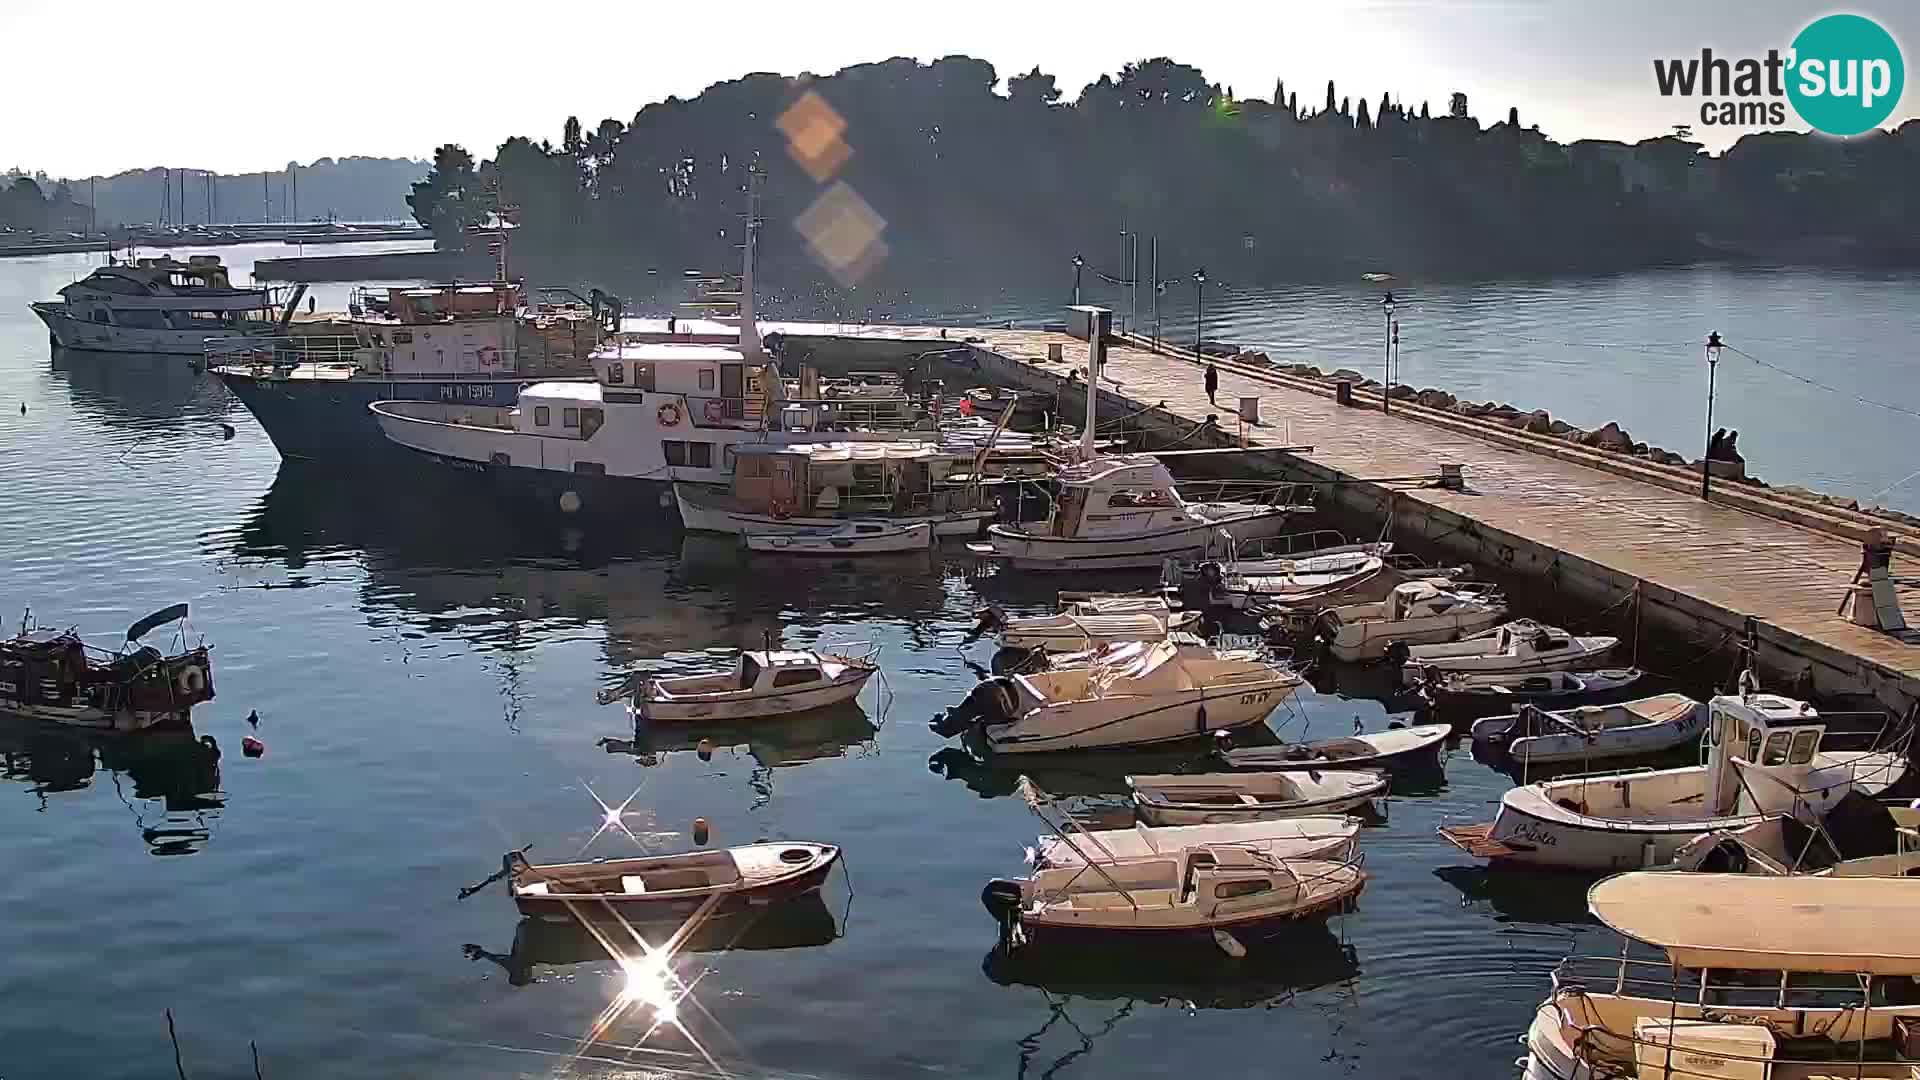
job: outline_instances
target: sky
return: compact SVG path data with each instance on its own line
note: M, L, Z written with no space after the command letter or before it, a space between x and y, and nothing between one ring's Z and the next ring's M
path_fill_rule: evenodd
M1651 138L1685 122L1710 149L1720 150L1741 132L1699 126L1696 101L1661 98L1652 79L1654 58L1696 56L1703 45L1722 55L1755 56L1786 45L1811 18L1841 9L1876 18L1900 42L1910 65L1920 60L1920 2L1894 0L1847 8L1785 0L1391 0L1064 4L975 0L965 4L737 0L735 4L577 1L544 14L538 5L471 0L449 7L349 0L307 5L207 2L185 5L139 0L0 0L0 27L13 103L0 117L0 165L74 178L154 165L241 173L332 155L429 157L439 143L460 142L482 157L513 134L559 141L565 117L630 119L643 105L755 71L826 74L845 66L897 56L973 55L992 62L1003 78L1035 67L1057 76L1066 96L1129 61L1163 54L1199 68L1243 97L1269 97L1278 77L1306 103L1321 101L1329 78L1344 96L1430 102L1437 113L1458 89L1484 124L1504 119L1510 106L1556 140ZM1906 92L1891 122L1920 114L1920 92Z

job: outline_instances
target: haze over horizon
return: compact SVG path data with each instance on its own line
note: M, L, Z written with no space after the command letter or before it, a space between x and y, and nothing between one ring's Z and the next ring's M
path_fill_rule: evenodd
M1733 58L1785 47L1803 24L1834 9L1819 3L1767 0L1738 5L1675 5L1646 0L1600 8L1570 0L1375 0L1334 10L1318 5L1208 6L1200 18L1109 8L1093 19L1061 7L984 0L959 12L843 4L836 9L743 1L732 9L607 8L584 18L527 18L525 8L483 0L425 28L367 0L344 0L323 12L209 3L190 12L117 0L90 8L86 27L111 26L120 41L139 41L149 69L122 75L108 62L93 71L72 44L72 8L47 0L15 0L0 11L0 39L48 45L10 54L15 87L45 87L45 103L8 115L0 164L72 179L156 166L242 173L346 155L429 158L437 145L457 141L482 158L513 134L558 141L564 117L576 114L589 129L606 116L626 122L645 105L759 71L824 73L896 56L970 55L993 63L1002 79L1036 67L1057 77L1066 97L1129 62L1162 55L1196 67L1243 98L1268 98L1277 79L1315 106L1332 78L1340 95L1373 100L1383 93L1442 112L1452 91L1468 93L1472 114L1489 125L1517 106L1521 121L1564 143L1589 138L1638 141L1689 123L1695 138L1717 152L1752 130L1700 125L1697 99L1662 98L1654 87L1653 59L1697 55L1704 45ZM1881 4L1846 8L1881 21L1907 49L1920 40L1920 9ZM1918 114L1909 91L1885 126Z

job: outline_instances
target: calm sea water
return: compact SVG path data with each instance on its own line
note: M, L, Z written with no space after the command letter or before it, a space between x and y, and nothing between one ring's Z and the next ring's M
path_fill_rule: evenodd
M0 604L110 641L139 614L182 599L215 652L217 696L194 721L226 751L215 766L183 739L115 746L17 726L0 727L0 906L0 1076L148 1077L172 1072L164 1010L172 1009L189 1076L251 1076L250 1040L268 1077L628 1075L632 1074L1146 1076L1209 1069L1229 1075L1506 1077L1550 966L1589 933L1578 881L1490 879L1432 835L1443 820L1484 820L1510 780L1456 752L1442 786L1402 797L1364 839L1373 880L1356 913L1257 965L1207 959L1007 970L988 962L995 932L977 897L987 877L1017 872L1037 825L1011 791L1015 775L958 769L924 721L973 685L959 646L982 598L1039 611L1056 583L974 579L933 561L859 572L832 566L743 566L730 548L657 533L592 538L524 522L405 473L360 474L285 467L244 409L178 359L52 353L26 305L85 272L86 256L0 261ZM1407 376L1582 416L1621 417L1647 438L1697 378L1697 352L1596 354L1532 341L1691 339L1726 304L1791 339L1803 370L1892 393L1915 316L1912 285L1889 280L1703 272L1423 293L1407 327ZM695 990L679 1011L691 1037L630 1010L591 1045L581 1041L625 983L615 965L537 946L531 983L508 976L518 920L498 888L458 903L454 894L524 842L547 860L683 843L695 816L710 819L717 842L810 837L844 845L848 870L830 888L833 940L790 948L685 954L676 968ZM633 662L663 656L686 670L778 630L791 642L876 640L887 668L857 714L715 733L711 761L692 749L694 732L627 754L597 744L632 732L592 694ZM1765 476L1807 475L1870 488L1901 470L1905 439L1875 440L1864 412L1815 413L1817 397L1761 395L1772 383L1723 377L1729 399L1774 421L1740 420L1743 447ZM1283 345L1326 366L1362 363L1370 322L1342 331L1361 294L1324 290L1228 308L1215 335ZM1302 694L1283 730L1326 737L1386 718L1362 679L1353 691ZM1040 767L1043 786L1117 804L1124 762ZM1827 299L1773 314L1760 298L1818 289ZM252 709L269 752L251 761L238 751ZM605 830L602 803L626 807L621 829ZM235 266L279 249L223 249ZM1008 304L981 316L1031 315L1041 304Z

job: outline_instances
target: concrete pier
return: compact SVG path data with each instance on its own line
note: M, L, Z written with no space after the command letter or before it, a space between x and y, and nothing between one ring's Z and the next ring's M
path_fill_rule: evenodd
M1897 574L1905 557L1920 559L1920 530L1757 488L1723 483L1703 502L1697 474L1396 400L1385 414L1376 395L1355 390L1351 406L1338 404L1331 384L1219 359L1218 406L1209 404L1202 383L1203 362L1187 352L1129 337L1109 344L1101 388L1103 417L1133 414L1136 429L1169 439L1187 436L1212 413L1219 418L1215 446L1236 442L1239 398L1260 396L1261 423L1247 432L1251 446L1312 445L1310 454L1266 453L1233 460L1250 475L1321 482L1320 500L1393 524L1390 537L1481 567L1494 579L1526 580L1593 611L1638 603L1637 618L1646 631L1692 642L1722 665L1751 629L1762 675L1781 690L1822 695L1866 694L1903 717L1920 699L1920 635L1896 636L1856 624L1840 609L1862 560L1862 541L1876 525L1892 534ZM892 342L903 354L969 344L983 381L1057 396L1067 408L1081 403L1086 344L1060 331L871 327L835 329L831 337ZM1467 489L1455 492L1413 480L1381 482L1370 478L1431 477L1444 464L1463 465ZM1920 616L1920 589L1900 589L1907 611Z

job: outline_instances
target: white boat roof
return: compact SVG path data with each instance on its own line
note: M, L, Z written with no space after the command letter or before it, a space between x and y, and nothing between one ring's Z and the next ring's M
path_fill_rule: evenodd
M949 451L945 451L935 444L916 441L892 441L854 442L837 441L831 442L769 443L742 443L733 448L737 456L776 454L798 454L807 456L811 461L825 462L859 460L906 459L951 456L958 456Z
M777 650L775 651L746 651L745 655L764 667L773 667L803 665L813 666L820 662L819 657L811 651Z
M1920 975L1920 924L1911 918L1914 881L1902 878L1828 877L1660 872L1630 872L1602 880L1589 891L1588 904L1595 917L1621 934L1665 949L1673 962L1686 967L1884 975Z
M746 355L738 348L720 345L668 343L642 343L607 346L595 351L593 359L653 362L669 362L673 361L717 363L747 363Z
M524 396L538 400L558 399L597 403L602 400L601 389L599 383L570 381L558 381L537 384L524 391Z

